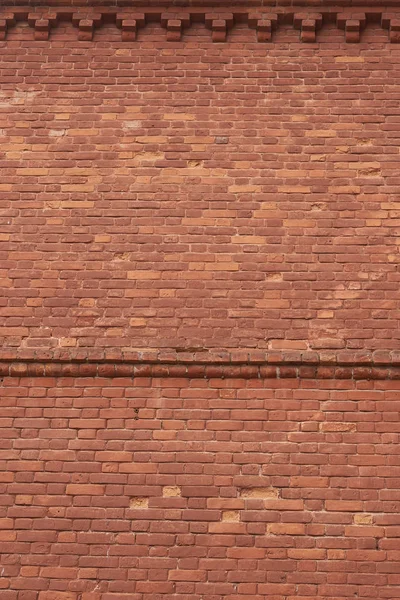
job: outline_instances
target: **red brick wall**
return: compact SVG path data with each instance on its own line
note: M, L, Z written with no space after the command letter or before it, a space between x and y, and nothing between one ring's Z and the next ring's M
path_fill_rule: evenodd
M343 0L339 9L330 1L250 0L245 4L193 1L191 8L173 8L168 0L137 0L138 9L116 8L108 0L44 1L40 7L23 8L24 0L12 0L0 15L0 600L346 600L361 598L393 600L400 597L399 436L399 254L400 206L398 200L400 70L400 1L379 2Z
M8 29L1 50L1 167L0 200L3 214L1 242L3 284L1 342L8 347L36 348L81 347L319 349L398 349L399 341L397 306L399 301L397 172L398 152L399 51L380 22L368 21L358 45L345 42L345 32L327 17L314 45L300 42L300 31L282 21L269 44L257 42L257 31L239 20L229 31L227 43L215 44L203 21L185 28L180 42L169 42L159 21L138 30L138 42L124 42L114 22L96 28L91 42L78 41L79 28L64 19L51 29L49 41L34 41L35 29L22 19Z
M3 442L0 459L6 468L1 485L2 600L59 600L221 599L306 598L394 598L398 596L400 519L398 514L400 461L398 450L399 428L399 382L376 381L200 379L5 378L1 405Z

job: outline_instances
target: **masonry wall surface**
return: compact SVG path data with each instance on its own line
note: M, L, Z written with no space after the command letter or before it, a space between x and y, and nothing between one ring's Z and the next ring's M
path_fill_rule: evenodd
M61 20L47 41L34 40L34 28L22 20L9 28L1 49L1 136L2 272L4 277L0 335L3 346L25 348L165 348L205 350L212 348L304 349L399 349L398 193L400 46L388 42L388 31L374 21L365 28L359 44L346 43L343 31L329 21L319 32L317 44L302 43L293 25L281 24L270 43L258 43L256 31L243 22L230 29L225 43L213 43L205 24L197 21L183 31L181 42L169 42L160 23L151 21L137 32L137 42L123 42L117 25L106 23L94 31L93 42L78 41L79 29L70 22Z
M82 600L202 599L363 598L397 598L399 594L399 437L400 382L375 381L202 379L50 378L4 378L1 423L8 469L2 478L6 491L2 496L1 541L3 599Z
M308 1L190 3L101 1L13 1L0 10L0 600L347 600L352 599L397 600L400 596L400 422L399 281L400 3Z

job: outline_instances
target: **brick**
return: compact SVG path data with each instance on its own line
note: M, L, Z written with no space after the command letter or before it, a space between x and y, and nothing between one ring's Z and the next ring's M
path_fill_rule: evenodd
M315 549L311 548L303 549L305 548L299 549L294 549L288 548L288 557L298 560L323 560L326 556L326 549Z
M104 490L103 486L99 485L91 484L69 484L66 489L67 494L75 495L79 495L100 496L104 494Z
M365 61L364 57L358 56L338 56L336 57L335 58L335 62L340 63L361 63L365 62Z
M232 243L241 244L239 243L250 244L263 244L265 240L265 238L260 236L235 236L231 238Z
M384 536L384 528L364 525L357 525L352 526L345 526L345 535L347 536L362 537L367 538L369 537L380 538Z
M197 582L206 581L206 571L191 570L185 569L187 570L171 570L169 573L169 579L173 581L183 581L187 582L192 581Z
M153 271L146 271L142 270L144 271L129 271L127 274L128 279L141 280L155 280L160 278L161 276L161 272Z
M239 264L234 262L220 262L218 263L206 263L205 266L205 270L208 271L238 271L239 269Z
M41 168L20 168L16 170L17 175L24 176L38 176L47 175L49 171L47 170L49 169Z
M253 487L255 488L248 488L240 490L240 496L243 498L252 498L257 499L257 498L261 499L278 498L278 490L271 488Z
M267 526L267 533L275 535L305 535L305 525L300 523L272 523Z
M147 498L142 498L138 497L136 498L132 498L129 503L130 508L137 509L148 508L149 504L149 499Z
M369 514L365 514L359 513L361 514L355 514L353 518L355 524L360 525L371 525L373 522L373 515Z
M310 193L311 189L307 186L291 185L286 185L282 186L278 186L278 192L285 193L299 193L303 194L306 193Z
M265 508L269 510L278 510L282 511L287 510L291 511L302 510L304 509L304 501L300 499L298 500L274 499L266 499L264 503Z
M55 590L51 590L53 591L43 591L39 592L39 600L77 600L77 594L74 592L63 592Z
M337 132L333 130L319 130L315 129L317 130L311 130L308 135L311 137L319 137L326 138L335 137L337 136Z
M146 326L147 322L147 320L143 318L133 318L131 319L130 319L129 323L131 327L142 327Z
M180 497L181 495L181 488L178 486L165 486L162 493L164 498L165 497Z
M240 512L238 511L232 510L222 511L222 521L225 522L239 522L240 520Z
M260 186L252 185L233 185L228 188L228 192L235 193L252 193L256 192L261 191L261 190Z
M342 511L347 512L353 512L362 510L363 506L363 503L359 501L340 501L326 500L325 505L327 511L342 512Z

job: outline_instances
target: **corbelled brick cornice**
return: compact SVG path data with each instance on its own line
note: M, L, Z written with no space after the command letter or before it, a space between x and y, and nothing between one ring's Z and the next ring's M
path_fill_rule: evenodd
M273 42L274 32L281 26L292 25L299 33L300 40L304 42L318 42L318 31L324 24L335 25L342 31L346 42L360 42L362 30L370 24L378 25L388 32L388 41L396 42L400 41L400 0L386 0L384 5L376 0L351 0L331 2L324 0L301 1L293 0L270 0L258 2L210 2L206 4L198 0L191 2L150 1L104 0L48 0L33 0L27 1L13 0L0 10L0 39L7 39L7 32L19 22L26 21L34 30L34 39L42 41L51 38L51 31L61 22L69 21L76 27L78 41L91 41L96 28L104 24L115 24L121 31L121 41L135 41L137 31L150 22L159 22L166 31L166 41L180 41L182 33L194 23L202 22L209 29L212 42L225 42L228 38L230 29L236 24L247 24L249 28L255 30L259 42Z

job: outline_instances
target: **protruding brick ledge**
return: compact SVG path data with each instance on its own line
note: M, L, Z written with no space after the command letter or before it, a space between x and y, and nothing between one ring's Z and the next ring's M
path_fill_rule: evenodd
M0 376L25 377L149 377L202 378L281 379L289 378L316 379L391 380L400 380L400 352L391 352L377 351L372 353L343 351L339 352L271 352L251 351L183 352L148 350L119 352L115 351L66 351L50 352L21 351L17 354L3 350L0 353Z
M71 0L60 3L56 0L33 0L23 4L16 0L0 8L0 39L7 40L8 32L20 22L27 22L33 30L33 40L44 41L51 39L52 32L62 22L71 22L76 29L76 40L88 42L92 40L97 29L106 24L114 24L121 32L121 42L134 42L139 31L149 23L159 22L165 31L165 41L180 42L183 33L196 23L203 23L210 31L210 40L219 43L229 41L229 32L237 24L243 24L256 31L257 42L267 43L274 41L274 36L281 26L290 26L299 31L299 40L306 43L318 42L318 32L325 24L334 25L342 34L345 42L354 43L362 41L362 32L370 24L377 25L387 32L388 41L394 43L400 42L400 0L386 0L383 5L377 0L358 2L354 0L338 0L333 4L324 0L312 0L302 2L262 0L257 3L247 2L245 6L230 2L211 3L200 7L197 3L165 2L125 2L116 0L112 2Z

